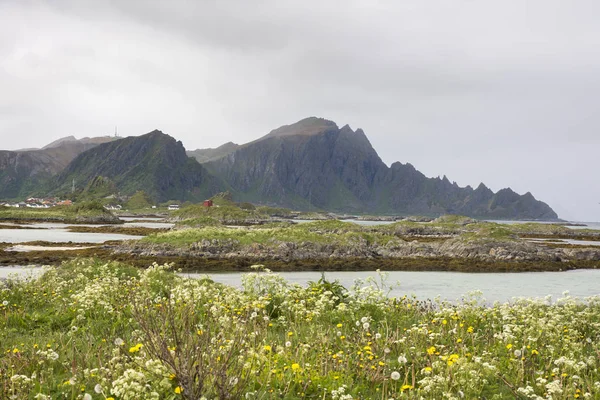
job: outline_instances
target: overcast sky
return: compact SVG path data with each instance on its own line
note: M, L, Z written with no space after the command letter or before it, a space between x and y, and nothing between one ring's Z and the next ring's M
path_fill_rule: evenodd
M530 192L553 207L562 218L600 222L600 5L598 1L529 0L409 1L343 0L337 1L233 0L163 1L141 0L88 1L84 0L0 0L0 149L39 147L63 136L99 136L113 133L116 125L121 136L140 135L157 128L181 140L188 149L215 147L228 141L243 143L257 138L277 127L310 116L320 116L354 128L363 128L385 163L409 162L428 176L445 175L462 186L484 183L495 191L508 186L520 193Z

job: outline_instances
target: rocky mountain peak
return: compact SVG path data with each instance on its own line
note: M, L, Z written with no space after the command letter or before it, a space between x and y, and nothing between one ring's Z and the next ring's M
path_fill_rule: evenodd
M307 136L316 135L333 129L337 131L338 127L335 122L323 118L313 117L309 117L290 125L284 125L272 131L262 138L280 137L300 135Z

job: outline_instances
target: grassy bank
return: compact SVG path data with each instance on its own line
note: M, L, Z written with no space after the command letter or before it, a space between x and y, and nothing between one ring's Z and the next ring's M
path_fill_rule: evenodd
M0 221L29 222L54 222L77 223L120 223L119 219L111 213L103 208L102 204L95 202L84 202L71 206L58 206L46 209L26 208L0 207Z
M413 298L386 298L385 279L361 284L348 291L331 281L316 282L307 288L292 285L274 274L248 274L240 290L208 281L179 278L162 265L140 270L121 264L82 258L49 270L38 280L0 283L0 398L34 399L201 399L292 399L301 398L320 399L481 398L494 399L517 398L597 398L600 393L600 364L597 356L600 336L600 299L595 298L584 304L567 297L552 305L544 301L527 301L483 307L475 294L469 301L458 305L426 303Z

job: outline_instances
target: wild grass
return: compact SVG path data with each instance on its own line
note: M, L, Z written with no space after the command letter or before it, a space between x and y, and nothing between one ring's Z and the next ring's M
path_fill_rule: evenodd
M590 298L585 302L565 296L552 303L547 300L523 300L486 307L477 293L458 304L424 302L412 297L388 298L385 274L347 289L327 278L300 288L269 272L245 274L241 288L227 287L207 279L193 280L179 277L162 265L140 270L121 264L82 258L47 270L40 278L0 282L0 399L333 399L435 399L514 398L547 399L598 398L600 394L600 298Z
M38 221L46 221L50 220L61 221L70 221L82 217L111 216L111 213L103 208L101 204L97 202L83 202L70 206L58 206L46 209L26 208L0 207L0 220Z

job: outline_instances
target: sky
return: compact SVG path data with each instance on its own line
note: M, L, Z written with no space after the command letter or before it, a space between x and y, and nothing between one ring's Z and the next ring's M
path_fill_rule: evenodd
M412 1L342 0L317 1L257 0L103 0L0 0L0 148L8 150L42 146L64 136L89 137L118 133L122 136L140 135L158 129L182 141L186 149L216 147L226 142L246 143L278 127L313 115L363 129L384 162L409 162L427 176L445 176L463 186L484 183L494 191L508 187L522 194L528 191L551 206L563 219L600 222L600 111L600 5L599 1L527 0L416 0Z

